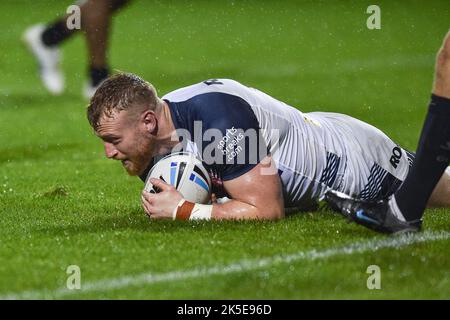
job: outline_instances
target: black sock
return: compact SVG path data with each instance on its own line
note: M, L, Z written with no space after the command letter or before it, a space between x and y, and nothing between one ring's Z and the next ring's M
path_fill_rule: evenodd
M127 4L128 4L129 0L111 0L109 4L111 11L114 12L121 8Z
M101 82L107 78L109 74L109 70L108 67L99 67L101 68L90 67L90 71L89 71L91 83L91 85L95 87L96 86L100 84Z
M66 19L61 19L46 28L42 35L42 39L43 43L47 46L55 46L57 45L72 35L78 29L69 30L66 25Z
M401 187L395 194L395 198L400 209L406 220L410 221L420 219L422 216L429 198L436 185L450 162L450 99L432 95L428 113L423 127L415 159L412 167Z

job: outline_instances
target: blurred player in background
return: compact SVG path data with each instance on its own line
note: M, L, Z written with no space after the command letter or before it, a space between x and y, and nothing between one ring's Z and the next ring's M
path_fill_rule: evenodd
M109 68L107 60L108 37L110 30L110 21L113 14L129 2L129 0L87 0L78 2L81 13L81 29L84 33L87 41L89 66L88 72L89 78L83 90L83 94L86 98L90 98L102 81L108 77L109 73ZM64 90L64 76L60 66L61 53L59 47L62 43L73 36L79 29L69 29L67 24L68 14L66 16L54 22L47 25L40 24L29 27L23 34L23 39L38 62L40 77L46 89L53 95L60 95Z

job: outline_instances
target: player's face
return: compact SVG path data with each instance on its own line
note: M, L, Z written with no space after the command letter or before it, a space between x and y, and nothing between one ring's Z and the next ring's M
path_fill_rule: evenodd
M121 161L129 175L141 175L147 167L153 155L155 147L154 139L150 133L139 123L139 119L133 118L129 116L127 111L121 111L110 117L103 117L98 128L96 134L104 141L105 154L107 158Z

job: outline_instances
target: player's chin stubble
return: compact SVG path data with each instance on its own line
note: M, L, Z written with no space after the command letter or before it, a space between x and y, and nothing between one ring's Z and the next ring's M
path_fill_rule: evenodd
M130 176L134 176L139 175L143 173L147 167L152 157L153 151L152 144L148 141L143 139L137 143L136 147L138 151L134 157L130 157L130 159L123 164L127 172Z

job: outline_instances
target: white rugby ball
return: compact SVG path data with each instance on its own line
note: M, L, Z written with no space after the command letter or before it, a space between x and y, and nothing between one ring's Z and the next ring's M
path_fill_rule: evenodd
M185 200L196 203L206 204L210 202L211 186L211 180L207 171L200 160L194 155L194 154L181 152L171 154L161 159L152 167L147 176L144 189L148 192L153 193L157 193L161 191L150 183L150 178L155 178L160 179L174 186L182 195Z

